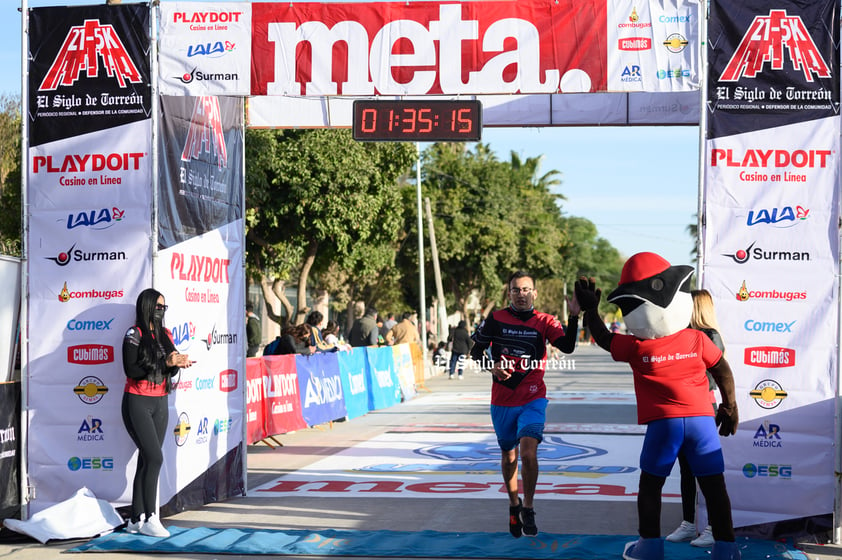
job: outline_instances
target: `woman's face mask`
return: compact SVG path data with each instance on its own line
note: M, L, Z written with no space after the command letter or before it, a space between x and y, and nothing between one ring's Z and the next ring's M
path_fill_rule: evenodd
M154 322L159 323L163 321L165 311L161 309L155 309L153 313L153 318Z

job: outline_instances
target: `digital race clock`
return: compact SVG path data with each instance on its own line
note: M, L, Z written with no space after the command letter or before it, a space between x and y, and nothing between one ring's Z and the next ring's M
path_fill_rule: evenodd
M362 141L479 141L481 136L481 102L476 100L404 100L400 101L382 100L355 100L353 104L353 139Z

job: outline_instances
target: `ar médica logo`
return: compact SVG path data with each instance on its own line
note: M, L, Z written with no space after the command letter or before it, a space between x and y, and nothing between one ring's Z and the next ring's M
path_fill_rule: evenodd
M128 83L140 83L142 79L141 74L129 56L123 44L112 25L108 24L102 25L99 20L85 20L83 25L71 27L57 56L39 87L39 91L52 91L61 86L72 86L80 77L84 71L86 78L98 78L101 63L106 75L115 79L121 88L127 87Z
M770 10L769 16L756 16L749 27L720 77L721 82L736 82L740 77L755 78L767 62L771 63L771 70L782 70L784 66L784 53L786 52L794 69L802 71L807 82L814 82L813 74L821 78L831 78L830 68L823 58L799 16L788 16L785 10Z

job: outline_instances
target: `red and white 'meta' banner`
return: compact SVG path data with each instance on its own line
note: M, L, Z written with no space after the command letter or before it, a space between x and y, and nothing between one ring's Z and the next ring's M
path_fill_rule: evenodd
M703 284L714 295L729 362L734 370L741 424L736 436L723 439L728 485L736 527L828 514L834 511L837 395L838 388L839 148L839 14L837 5L776 0L719 0L712 2L709 32L708 118L704 156Z
M262 127L349 127L353 97L438 95L483 97L485 126L507 125L697 123L700 81L699 1L690 0L522 0L516 1L435 2L352 2L214 3L176 2L161 4L160 83L163 93L175 95L251 95L249 125ZM564 95L601 93L578 101L572 112ZM666 102L653 97L654 92L673 96Z

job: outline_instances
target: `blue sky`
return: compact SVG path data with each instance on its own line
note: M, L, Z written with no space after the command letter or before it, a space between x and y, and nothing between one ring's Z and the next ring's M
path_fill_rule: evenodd
M623 254L629 256L640 251L658 252L673 264L692 264L690 253L694 241L686 234L686 226L692 222L697 209L699 132L697 127L555 127L551 128L487 128L483 130L482 142L489 144L500 159L508 159L512 150L522 158L542 156L542 174L551 170L560 171L562 183L558 189L567 199L563 204L563 212L568 215L585 217L596 224L600 236L605 238ZM21 84L21 21L19 0L1 0L0 5L0 93L19 95ZM95 4L105 1L51 0L28 0L28 7Z

